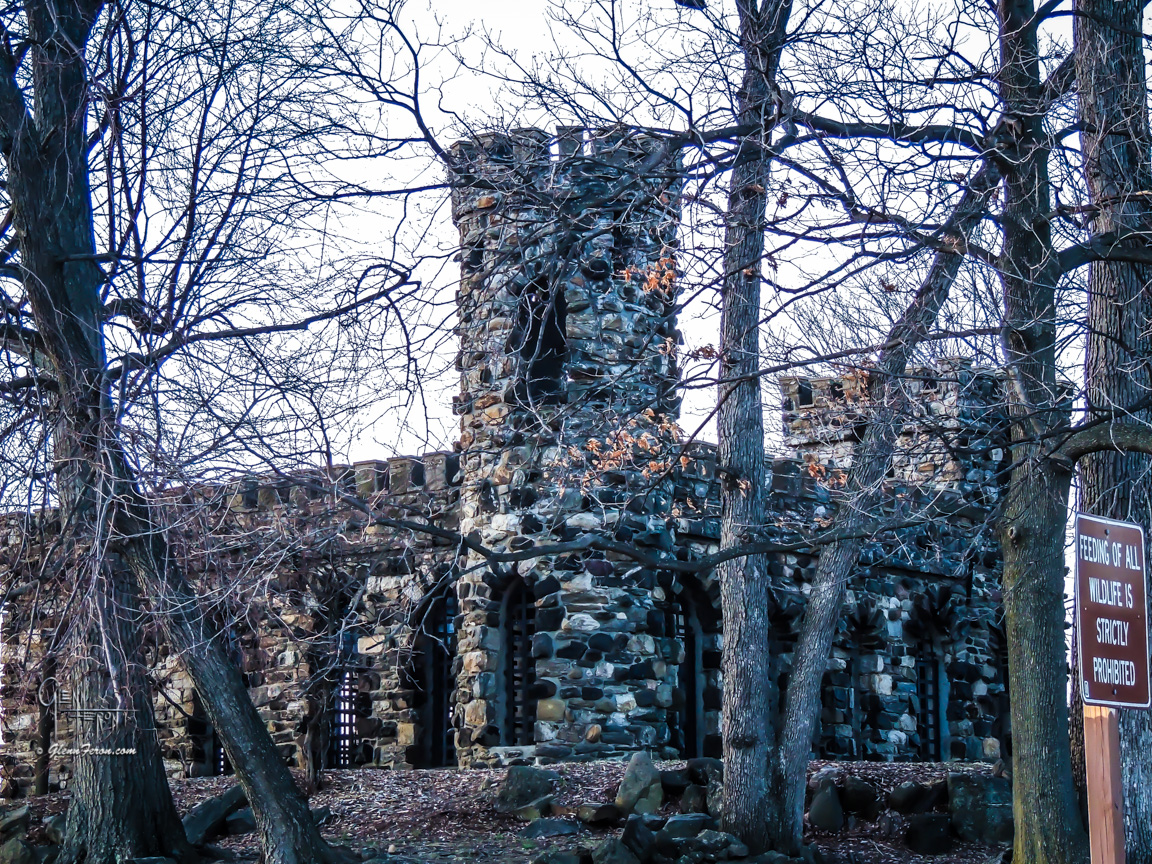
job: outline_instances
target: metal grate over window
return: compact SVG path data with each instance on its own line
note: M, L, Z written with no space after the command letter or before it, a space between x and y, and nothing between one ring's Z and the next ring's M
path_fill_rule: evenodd
M354 748L357 744L356 729L356 713L357 677L352 670L343 670L335 694L335 708L332 731L333 737L331 753L331 767L342 768L351 767Z
M458 604L454 587L449 587L433 598L419 624L421 632L417 639L416 678L415 684L421 723L420 751L417 760L422 767L443 767L456 764L454 732L451 722L452 703L451 698L455 685L452 669L457 640L455 626Z
M918 720L920 740L919 754L922 761L942 762L941 741L940 664L937 658L930 654L923 654L917 662L917 693L920 704Z
M509 590L504 603L505 720L503 734L506 745L528 745L533 743L536 705L531 693L535 680L535 661L530 651L534 631L536 604L522 581L517 581Z
M701 755L700 739L702 699L700 689L700 651L699 628L691 598L681 595L669 601L665 613L665 628L666 636L674 639L683 646L684 660L677 669L677 694L673 711L669 712L670 741L680 752L682 758L694 758Z

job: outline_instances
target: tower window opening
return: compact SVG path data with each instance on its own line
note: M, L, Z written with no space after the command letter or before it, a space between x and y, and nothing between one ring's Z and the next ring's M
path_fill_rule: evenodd
M564 366L567 355L566 328L566 304L563 291L553 290L538 280L527 287L520 298L516 335L512 348L520 355L522 365L523 395L529 403L557 402L563 391Z
M798 390L797 401L798 407L812 407L814 404L813 392L811 382L806 379L798 379Z
M505 702L502 734L506 745L528 745L533 743L536 705L531 693L535 680L535 660L530 653L535 621L535 604L523 581L518 580L508 591L503 608Z
M456 764L454 733L451 721L452 695L455 683L452 674L452 662L456 652L456 638L455 621L458 605L454 586L450 586L432 597L416 624L419 630L415 640L412 686L415 692L415 703L420 719L420 734L417 754L409 760L421 767L443 767Z

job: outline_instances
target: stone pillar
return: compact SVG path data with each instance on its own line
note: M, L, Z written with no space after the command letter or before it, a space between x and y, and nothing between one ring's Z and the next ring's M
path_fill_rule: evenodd
M461 284L458 292L461 392L455 403L461 418L461 529L495 551L514 552L596 536L634 543L656 556L673 554L670 466L677 402L674 246L680 183L676 165L651 178L635 179L635 168L658 143L638 135L563 129L554 138L538 130L521 130L460 143L453 149L453 217L461 236ZM666 672L657 641L648 632L658 587L657 571L603 552L583 550L495 565L472 553L457 586L461 610L457 665L457 752L461 766L565 759L576 753L607 755L660 746L667 738L667 707L656 702ZM516 580L523 580L535 603L531 656L535 720L530 743L509 744L502 602Z

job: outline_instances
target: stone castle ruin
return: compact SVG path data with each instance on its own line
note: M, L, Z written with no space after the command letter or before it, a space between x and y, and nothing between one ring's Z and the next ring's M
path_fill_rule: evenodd
M455 147L451 214L460 232L458 445L452 451L172 490L163 508L174 547L195 579L283 755L295 765L397 768L493 766L620 757L644 748L665 757L721 755L722 625L715 574L699 563L719 549L719 502L714 447L683 443L677 426L676 233L681 179L636 171L660 143L625 133L561 129L555 136L534 130L478 138ZM998 550L986 523L999 495L998 476L1005 462L998 373L955 362L917 371L907 381L913 411L904 426L883 515L907 526L879 535L862 553L825 675L823 710L812 752L823 759L995 760L1010 746ZM829 522L868 402L866 373L827 378L794 377L781 380L788 457L771 460L769 507L757 538L771 540L773 686L783 689L816 556L801 535ZM67 784L68 760L52 751L73 729L49 686L57 671L48 648L67 613L67 566L53 562L54 512L0 516L0 571L5 603L0 763L7 795L27 794L37 783ZM204 776L230 770L180 659L153 635L148 643L159 739L172 776Z

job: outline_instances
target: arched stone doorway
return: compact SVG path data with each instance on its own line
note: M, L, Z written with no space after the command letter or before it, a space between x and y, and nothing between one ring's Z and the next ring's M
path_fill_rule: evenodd
M410 686L414 694L413 703L418 715L419 733L413 749L406 760L417 768L436 768L456 765L451 696L456 685L452 669L457 642L455 621L458 609L455 585L448 585L438 590L421 605L414 617L413 653L409 667Z

